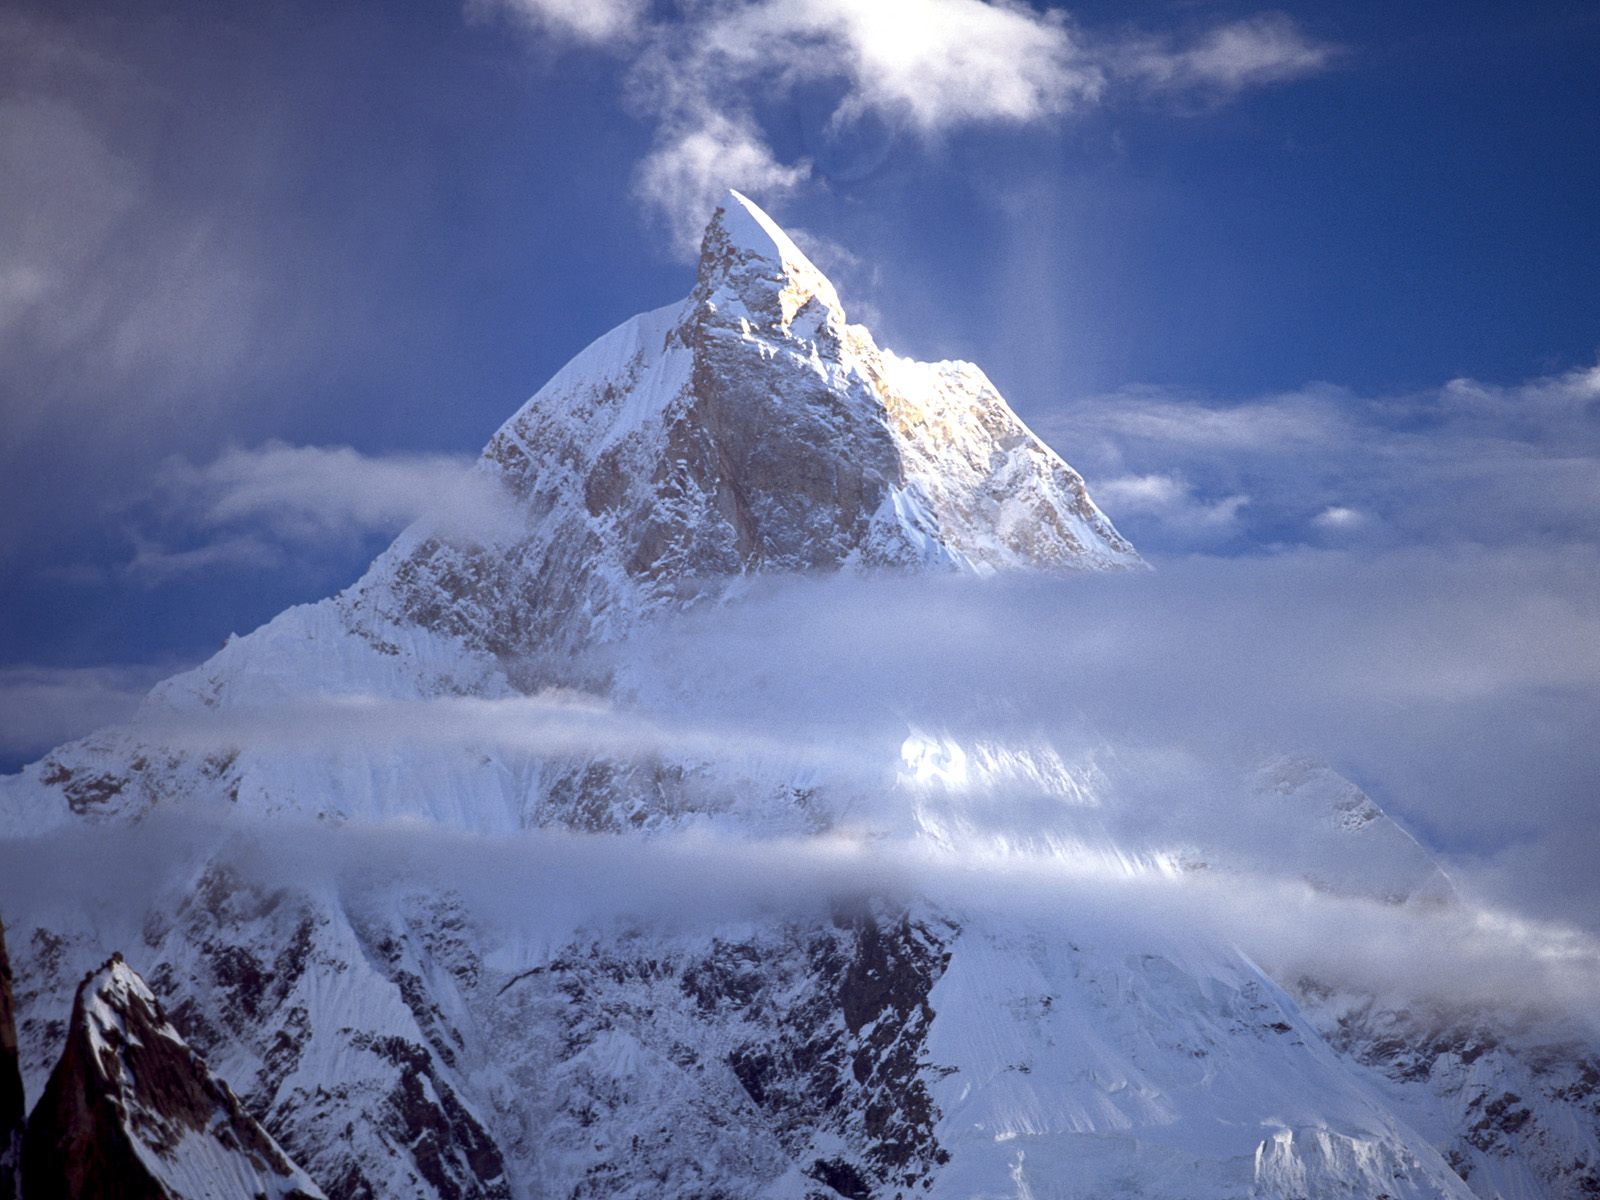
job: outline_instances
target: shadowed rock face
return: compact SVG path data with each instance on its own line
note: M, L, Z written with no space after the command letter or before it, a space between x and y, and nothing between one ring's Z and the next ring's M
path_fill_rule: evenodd
M570 1200L607 1200L614 1197L802 1196L809 1200L915 1195L929 1187L948 1157L934 1132L939 1116L928 1090L927 1038L934 1015L928 997L949 962L949 945L960 930L933 911L904 912L886 904L838 911L831 920L747 930L743 938L610 940L571 944L543 965L495 984L492 1021L507 1031L537 1027L552 1031L537 1047L506 1047L506 1064L523 1092L540 1087L534 1178ZM581 1154L587 1165L578 1173L563 1159ZM769 1190L787 1170L789 1192ZM726 1174L732 1163L744 1182L733 1185Z
M27 1126L22 1156L26 1200L318 1200L323 1194L286 1156L198 1055L176 1033L142 979L117 956L82 981L75 998L66 1047Z
M4 925L0 922L0 1200L15 1200L19 1191L19 1163L25 1119L25 1101L18 1060L18 1049L14 1011L12 977L5 942Z
M682 304L635 318L590 346L498 431L486 449L481 469L504 484L516 531L477 539L405 538L345 601L357 627L363 605L404 623L443 631L503 657L576 650L614 639L642 614L748 572L821 572L878 567L953 570L1128 568L1142 561L1090 499L1082 478L1025 427L979 368L965 363L916 363L878 347L867 328L849 323L833 286L762 212L731 193L707 228L694 289Z

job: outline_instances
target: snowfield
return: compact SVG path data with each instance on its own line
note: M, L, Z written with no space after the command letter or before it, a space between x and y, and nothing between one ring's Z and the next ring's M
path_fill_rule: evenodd
M1432 1010L1341 978L1271 976L1220 924L1183 919L1181 903L1143 904L1194 879L1223 890L1258 866L1233 856L1229 822L1284 831L1276 870L1297 892L1424 918L1463 904L1427 852L1352 784L1323 765L1285 757L1244 766L1208 825L1182 846L1128 841L1128 763L920 728L907 695L894 739L817 754L673 723L686 709L643 634L678 614L738 604L753 579L790 574L1145 570L1068 464L1023 425L977 366L897 358L846 317L833 286L764 212L732 192L708 227L694 289L684 303L634 317L586 348L493 435L476 470L493 485L479 525L417 523L338 596L292 609L153 690L135 721L62 747L0 784L0 837L44 849L118 831L147 858L166 828L186 827L125 905L66 878L55 896L6 899L28 1097L43 1091L81 978L114 951L122 951L171 1018L170 1036L199 1051L293 1162L293 1186L338 1199L928 1197L958 1200L1557 1199L1600 1196L1600 1055L1595 1044L1496 1012ZM254 1196L244 1168L197 1145L151 1165L175 1196ZM654 859L649 844L674 863L671 885L642 885ZM119 966L90 996L135 990Z

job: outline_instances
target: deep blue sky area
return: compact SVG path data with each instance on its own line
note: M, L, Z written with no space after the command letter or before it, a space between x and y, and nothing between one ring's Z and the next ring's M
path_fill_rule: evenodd
M184 526L150 494L165 462L208 463L227 446L349 445L366 454L470 453L571 354L624 317L686 293L693 267L636 181L665 119L638 82L639 42L574 37L505 3L70 4L11 4L1 25L0 340L8 364L0 395L8 435L0 464L0 666L189 662L292 602L313 599L350 580L388 532L362 528L274 563L141 573L129 567L142 548L194 549L216 533ZM1356 400L1419 393L1461 376L1505 387L1594 365L1600 335L1600 8L1588 3L1366 3L1283 6L1269 14L1326 52L1314 68L1236 86L1110 87L1101 98L1018 120L972 120L923 131L891 112L829 125L849 81L820 74L788 89L745 78L716 95L750 116L778 163L811 162L810 178L769 195L737 177L810 247L887 346L921 357L971 358L1076 463L1073 417L1087 399L1152 386L1214 406L1250 402L1325 382ZM1244 4L1084 3L1061 18L1088 43L1182 46L1263 9ZM1260 551L1266 533L1231 538L1226 553ZM649 19L670 28L674 9L658 4Z

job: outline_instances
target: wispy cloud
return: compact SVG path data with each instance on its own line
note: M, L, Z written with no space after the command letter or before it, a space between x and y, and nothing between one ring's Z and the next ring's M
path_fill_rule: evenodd
M88 730L129 720L147 689L171 668L146 664L86 667L11 666L0 668L0 753L8 757L35 755Z
M1314 385L1286 394L1233 403L1146 387L1076 401L1035 422L1065 456L1088 475L1092 489L1144 548L1158 552L1213 543L1216 528L1182 518L1245 495L1250 505L1236 511L1235 533L1252 544L1320 544L1326 535L1358 536L1373 544L1435 544L1454 541L1501 544L1532 540L1595 542L1593 514L1600 506L1600 369L1587 367L1506 386L1459 378L1427 392L1367 397L1327 385Z
M175 184L145 140L146 133L168 119L174 100L155 80L89 44L94 25L17 12L0 15L0 210L0 349L10 366L0 388L0 419L8 433L0 452L0 501L15 518L0 526L0 556L23 549L22 539L82 500L83 489L63 482L95 470L130 475L148 460L152 429L179 423L186 432L210 427L231 413L245 369L264 380L288 369L299 354L282 277L297 248L280 232L272 254L264 250L265 233L219 190ZM69 461L75 472L41 473L35 464L46 457Z
M696 246L708 215L733 181L740 188L772 199L788 193L805 180L810 170L804 162L788 165L779 162L749 116L732 117L698 103L679 115L638 167L634 188L639 197L662 215L677 246L687 249Z
M1309 38L1286 16L1273 13L1202 30L1185 41L1174 36L1096 37L1079 29L1064 9L1038 9L1005 0L723 0L680 6L670 17L658 18L648 6L623 0L583 5L564 0L471 0L467 10L475 17L498 11L544 37L607 48L630 63L627 89L637 110L654 121L658 138L635 176L638 195L666 224L686 253L724 189L737 186L772 200L811 178L811 163L779 158L755 114L805 87L826 87L838 94L830 119L834 129L869 120L931 143L954 131L977 125L1018 125L1057 119L1109 101L1122 89L1203 94L1214 100L1325 69L1333 51Z
M341 897L341 904L381 904L398 891L445 895L460 902L481 946L558 944L619 922L664 933L699 932L756 917L817 918L868 897L925 903L955 915L997 918L1008 926L1045 919L1059 929L1065 912L1082 940L1161 937L1175 927L1242 950L1284 979L1308 975L1374 991L1399 1004L1421 1001L1457 1011L1483 1005L1506 1020L1583 1017L1600 977L1600 950L1592 938L1560 924L1529 921L1483 905L1399 906L1319 891L1292 877L1266 872L1216 874L1131 871L1113 859L1064 847L1044 852L989 853L979 846L936 846L903 838L862 837L847 831L807 837L739 838L698 831L650 837L585 835L551 829L491 837L399 823L328 825L227 821L167 813L128 828L0 842L0 897L10 922L23 925L44 909L59 919L59 880L71 876L84 909L103 913L95 932L104 938L120 922L135 941L143 914L169 901L170 879L218 858L252 884Z
M485 18L497 12L507 15L537 35L551 34L569 37L585 43L607 44L630 40L643 28L649 8L649 0L467 0L466 9L469 17Z
M171 549L135 535L135 552L122 569L133 580L148 586L159 586L177 579L214 572L275 570L285 565L286 556L281 546L254 535L232 535L179 549Z
M472 457L440 454L365 455L349 447L296 446L271 441L256 448L232 447L204 465L172 457L159 469L143 506L162 536L135 529L136 554L126 567L130 574L149 583L162 582L180 575L216 569L263 569L279 566L295 552L348 548L369 535L392 534L415 521L426 520L439 536L488 540L516 530L518 517L509 497L492 473L476 469Z
M1325 70L1336 56L1336 48L1309 38L1285 13L1265 13L1209 29L1186 43L1172 37L1136 39L1121 48L1115 59L1116 70L1156 91L1186 91L1228 96L1247 88L1295 79Z

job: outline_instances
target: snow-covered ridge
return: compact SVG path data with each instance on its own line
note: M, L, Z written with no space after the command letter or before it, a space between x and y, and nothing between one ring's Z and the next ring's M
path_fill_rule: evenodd
M153 991L118 955L83 980L77 991L65 1049L29 1121L24 1150L23 1179L26 1196L125 1194L156 1195L172 1200L323 1200L323 1193L285 1154L169 1023Z
M686 301L630 319L576 356L491 437L477 470L502 484L506 499L474 534L418 521L340 596L292 609L152 692L142 716L157 726L172 714L259 709L319 694L423 700L438 696L510 697L553 685L608 690L616 677L586 664L595 649L619 642L653 614L721 592L749 573L890 569L972 571L1137 568L1142 561L1091 500L1081 477L1024 426L979 369L967 363L920 364L879 350L867 329L848 323L834 287L767 215L732 192L709 224L694 287ZM222 745L201 760L116 729L57 751L4 785L11 800L0 819L19 831L83 817L138 815L154 803L222 792L230 801L268 812L302 810L303 796L336 817L420 815L492 830L565 819L537 797L508 791L505 770L423 756L378 761L330 778L325 760Z
M730 919L709 929L589 928L549 943L479 918L460 894L374 869L360 888L307 879L296 863L242 866L220 847L173 867L169 892L134 924L153 987L114 962L97 971L79 1008L96 1059L140 1101L132 1048L196 1049L240 1090L241 1104L332 1196L410 1200L744 1196L783 1200L923 1194L938 1198L1224 1200L1332 1197L1468 1200L1467 1173L1485 1200L1575 1199L1595 1176L1588 1065L1540 1072L1540 1047L1497 1046L1492 1081L1538 1101L1478 1095L1477 1044L1326 980L1273 980L1214 931L1119 920L1116 910L1015 912L922 894L912 903L852 898L829 918ZM553 694L650 714L671 711L673 688L636 649L652 622L691 606L734 603L746 580L765 573L1118 570L1142 566L1070 467L1026 428L975 365L903 360L848 320L833 286L766 214L734 192L713 217L688 299L629 320L582 351L493 435L476 470L504 495L477 527L418 522L338 597L294 608L153 691L138 722L61 748L0 786L0 832L17 836L138 820L155 810L199 811L222 827L312 825L332 838L394 827L494 841L536 827L610 835L804 838L849 825L861 840L929 848L971 861L1026 855L1045 872L1082 859L1106 877L1236 872L1224 838L1173 847L1125 844L1116 837L1119 791L1093 762L1067 761L1050 743L998 744L915 729L885 745L882 772L845 773L732 742L538 750L500 733ZM1215 816L1284 830L1281 871L1328 893L1402 906L1452 903L1451 889L1427 854L1350 783L1316 765L1286 759L1242 776ZM93 914L40 914L19 944L24 1065L37 1082L80 972L110 951ZM183 1164L203 1161L170 1113L144 1119ZM331 727L297 740L308 716Z

